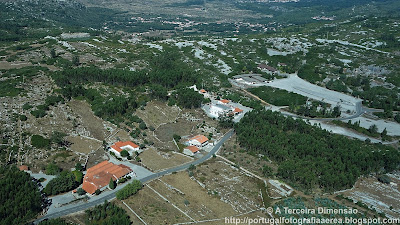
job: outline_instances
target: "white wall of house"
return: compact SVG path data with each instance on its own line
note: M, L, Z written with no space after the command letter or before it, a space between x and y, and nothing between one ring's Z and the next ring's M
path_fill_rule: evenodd
M194 156L194 154L191 150L187 149L185 149L184 148L183 153L189 156Z
M120 153L116 150L114 148L110 148L110 151L114 152L116 156L121 157Z
M139 147L135 148L131 146L127 145L129 146L124 146L120 148L127 151L129 152L136 151L140 150L139 149Z
M208 143L208 141L204 142L205 143L200 143L198 140L194 139L193 140L189 140L189 145L193 145L197 147L203 147L207 145Z

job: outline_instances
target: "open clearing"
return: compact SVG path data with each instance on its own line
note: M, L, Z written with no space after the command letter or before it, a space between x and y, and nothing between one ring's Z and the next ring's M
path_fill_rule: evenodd
M365 204L371 209L375 209L379 212L384 212L388 217L393 218L400 218L400 175L398 172L391 174L386 174L391 178L392 182L389 184L384 184L380 182L374 177L360 178L352 189L342 192L343 195L347 197L356 201L360 201Z
M88 135L86 136L90 136L95 138L99 140L103 140L106 136L110 134L110 133L106 128L105 122L93 114L90 105L85 101L73 100L68 103L68 106L79 116L77 117L81 119L83 127L88 131Z
M195 180L191 180L187 172L181 172L169 175L154 181L149 184L152 188L158 192L180 209L184 211L187 215L196 220L202 220L218 218L237 214L230 205L220 200L219 196L208 192L205 188L201 187Z
M155 128L157 128L162 124L174 122L179 115L179 114L181 110L176 106L169 106L165 103L158 101L151 101L145 106L145 110L137 110L136 113L140 118L144 120L147 125L148 126L152 126Z
M327 89L310 83L300 78L296 75L289 75L289 77L287 78L275 80L265 85L269 86L274 87L292 92L314 99L328 103L334 106L339 104L344 111L348 110L356 112L356 103L362 101L349 95L348 95Z
M148 149L144 151L140 154L140 158L142 159L142 163L154 171L158 171L164 169L173 167L179 165L192 161L193 160L189 157L174 153L172 151L168 152L155 150L154 148L148 148Z
M243 213L258 209L264 206L260 195L260 189L258 185L259 180L247 174L235 167L219 159L212 159L203 164L199 165L194 172L194 176L199 182L203 184L208 191L219 198L223 201L232 206L233 209L238 213Z
M97 150L102 144L102 142L97 140L79 136L70 136L66 137L66 140L72 143L70 147L70 149L76 152L85 153L83 154L88 154L92 151Z
M127 204L148 224L172 224L182 222L188 222L191 220L180 212L169 203L156 194L150 189L147 187L145 187L135 195L123 201ZM132 212L125 207L124 208L132 218Z
M191 134L193 129L195 129L198 122L194 122L188 121L185 119L180 119L182 118L178 119L176 123L170 123L162 125L155 131L155 133L157 137L160 141L165 142L172 141L173 138L173 134L177 134L181 136L189 135Z

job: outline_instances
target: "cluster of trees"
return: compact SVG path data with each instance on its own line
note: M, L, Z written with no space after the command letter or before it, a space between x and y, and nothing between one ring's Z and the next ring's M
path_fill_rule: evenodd
M48 175L57 175L61 172L61 168L59 168L56 164L52 163L50 163L46 166L45 171L45 173Z
M360 121L355 121L353 124L351 120L350 120L346 123L341 121L335 120L331 122L333 123L340 126L341 126L355 130L360 133L362 133L368 136L375 137L379 137L386 138L387 136L387 132L386 128L380 133L379 134L378 129L376 125L375 124L371 125L368 129L365 128L360 126Z
M80 183L76 180L78 180L82 181L82 176L83 178L82 172L78 171L76 171L77 176L76 174L72 172L67 171L63 171L55 178L49 181L49 182L43 190L43 192L47 195L57 195L57 194L65 192L70 191L79 186Z
M32 135L31 140L31 144L33 147L40 148L46 148L50 146L50 139L47 139L40 135Z
M112 203L105 201L104 204L96 206L92 209L89 209L85 211L85 224L91 225L104 224L106 224L130 225L131 223L130 219L126 212L126 211Z
M307 97L294 93L289 92L285 90L278 89L270 87L263 86L261 87L253 88L249 89L251 93L258 96L259 97L265 101L273 105L279 106L300 105L304 105L307 101Z
M340 108L340 106L335 106L332 110L328 108L328 104L323 102L315 101L314 101L310 104L302 105L300 106L296 106L293 104L289 106L289 110L299 115L300 115L313 118L315 117L324 118L335 118L340 117L341 113Z
M278 173L277 175L307 189L318 187L328 190L336 190L351 187L360 175L372 172L392 171L398 168L400 160L400 153L394 147L379 145L370 145L357 140L352 140L342 136L330 133L316 126L311 126L302 120L284 116L277 112L262 110L253 110L245 115L241 121L235 125L238 140L241 146L251 152L265 155L279 163Z
M394 111L400 111L400 98L398 95L398 91L395 87L395 89L388 89L381 86L378 86L374 87L365 89L362 91L355 91L353 92L353 96L358 96L363 99L367 101L364 101L367 103L369 107L383 109L389 112Z
M102 82L108 84L129 87L133 87L146 84L157 84L167 88L172 88L179 84L194 84L198 79L198 74L191 69L187 64L180 60L181 56L180 52L173 48L169 48L158 55L154 56L150 59L150 70L143 70L133 71L121 69L101 69L95 66L74 68L68 68L53 74L53 77L59 86L64 87L73 84L75 85L90 82Z
M35 217L38 213L42 211L42 207L44 203L44 199L39 190L37 182L33 181L29 174L19 170L19 169L14 166L2 166L0 169L0 217L0 224L25 224L29 220Z
M122 200L123 200L131 196L132 195L136 194L142 187L142 183L138 180L133 180L133 182L126 185L126 186L116 193L116 195L117 199Z
M44 220L39 223L39 225L73 225L75 224L67 223L64 219L58 218L54 218L56 219Z
M52 95L47 97L44 104L36 106L36 110L31 110L31 114L37 118L43 117L47 115L46 111L48 111L50 106L53 106L60 102L64 102L64 100L62 96L58 95L56 96Z
M200 107L202 103L205 103L210 100L209 99L205 99L202 95L192 89L188 88L181 88L177 90L176 95L177 93L176 98L178 105L179 105L185 108L196 108Z
M52 144L56 144L58 146L64 146L69 144L70 143L63 139L66 135L65 133L54 131L52 135L51 135L49 139L44 137L40 135L32 135L31 140L31 144L33 147L40 148L49 148Z

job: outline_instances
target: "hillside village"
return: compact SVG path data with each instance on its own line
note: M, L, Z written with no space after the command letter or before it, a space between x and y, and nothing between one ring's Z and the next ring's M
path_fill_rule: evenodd
M96 215L104 215L103 222L119 218L121 224L221 224L228 218L292 218L291 214L278 214L269 210L283 207L307 209L322 207L359 210L357 215L345 214L305 215L306 219L317 215L323 218L374 218L397 219L400 214L399 142L400 138L399 51L399 19L395 17L343 16L342 11L335 14L316 14L313 10L300 18L309 21L297 26L290 21L264 22L281 17L276 12L297 12L293 4L308 8L307 3L299 1L237 1L227 4L224 11L238 15L234 20L214 20L217 2L198 2L172 3L164 9L187 7L187 15L175 14L124 15L115 11L122 6L110 1L110 7L99 12L85 7L95 5L96 1L64 4L79 16L83 8L91 19L97 12L109 20L97 28L56 26L51 13L40 2L28 1L26 10L18 3L0 3L7 6L4 17L24 12L34 16L37 5L49 19L46 28L33 29L26 25L25 30L31 37L0 41L0 175L5 177L1 191L10 190L0 200L5 207L0 223L11 224L52 224L85 224L89 221L99 221ZM28 198L32 206L20 204L25 214L19 216L10 195L20 199ZM267 8L273 17L259 12L267 4L274 4ZM145 12L151 6L150 2L137 9ZM4 38L13 38L13 30L5 32ZM211 16L199 20L205 11ZM367 10L369 6L352 10ZM236 8L248 4L246 9ZM252 8L253 3L261 9Z

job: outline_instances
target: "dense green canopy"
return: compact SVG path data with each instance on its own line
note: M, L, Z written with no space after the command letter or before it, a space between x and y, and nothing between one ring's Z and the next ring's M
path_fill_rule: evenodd
M358 140L352 140L340 135L332 134L316 126L312 126L300 119L296 120L290 117L285 117L277 112L262 110L255 110L246 114L243 118L235 127L237 134L237 138L241 146L254 153L263 154L279 163L278 174L281 177L306 188L320 187L329 190L339 189L351 187L359 176L363 174L369 174L370 172L391 171L398 168L400 160L400 153L392 147L380 145L370 145Z
M13 224L23 224L35 217L38 213L42 211L43 198L38 188L38 184L34 181L32 181L32 177L28 173L21 171L14 166L8 166L4 167L0 167L0 224L8 225Z

